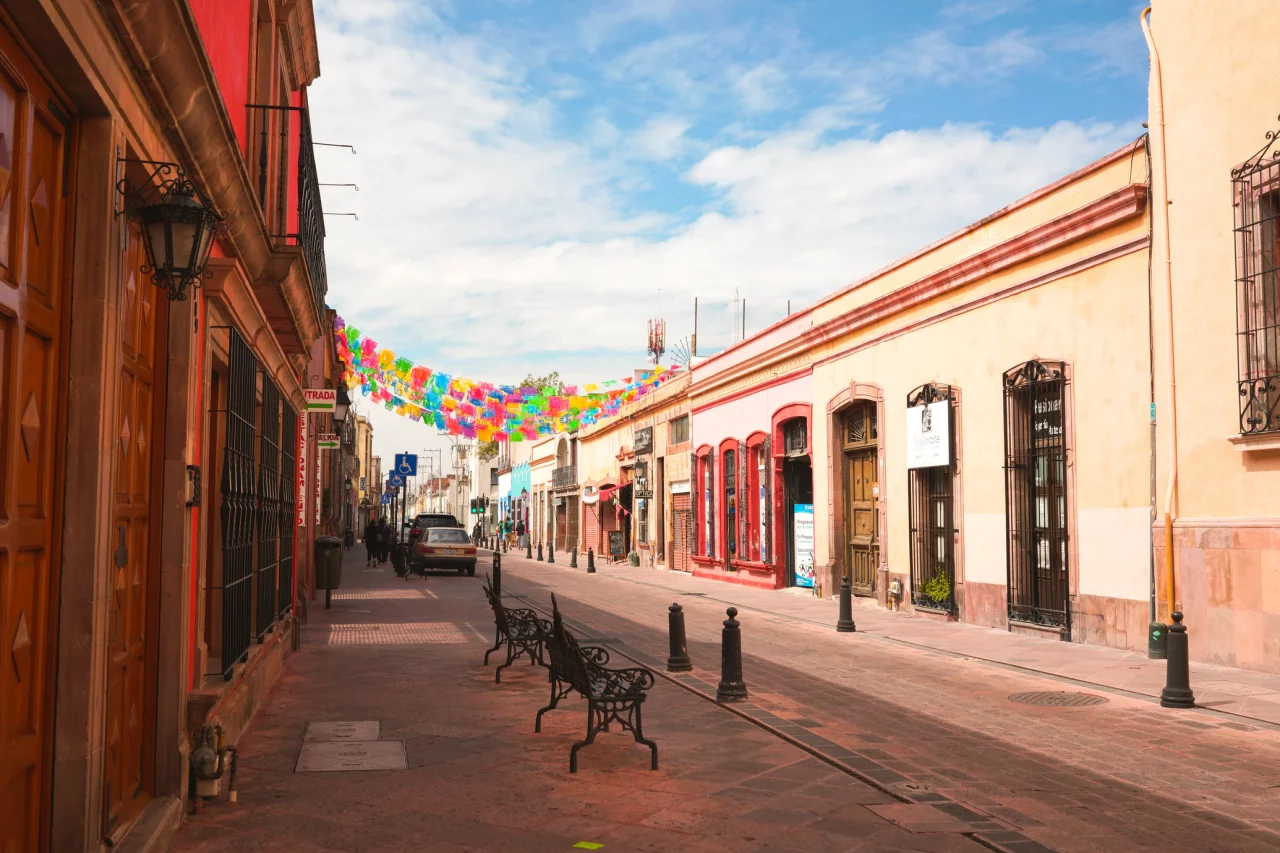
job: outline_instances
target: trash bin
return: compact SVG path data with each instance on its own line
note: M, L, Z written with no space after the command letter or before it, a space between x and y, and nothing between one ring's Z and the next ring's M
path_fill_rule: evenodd
M355 536L353 530L348 530L344 532L343 541L345 548L349 549L353 547L355 543Z
M340 587L343 549L342 540L335 536L322 536L315 539L315 572L317 589L326 590L325 602L326 610L331 606L331 590Z

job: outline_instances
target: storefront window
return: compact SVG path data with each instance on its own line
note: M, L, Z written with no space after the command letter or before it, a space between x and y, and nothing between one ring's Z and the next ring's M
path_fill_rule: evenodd
M649 541L648 528L648 499L642 498L637 498L637 510L638 538L641 543L646 543Z

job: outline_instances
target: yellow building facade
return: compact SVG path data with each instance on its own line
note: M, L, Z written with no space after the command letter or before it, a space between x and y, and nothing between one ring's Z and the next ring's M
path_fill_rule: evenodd
M1153 159L1156 387L1159 417L1159 516L1153 530L1163 616L1169 604L1184 611L1194 660L1280 672L1280 296L1277 218L1280 214L1280 166L1273 140L1280 127L1280 100L1268 70L1277 49L1273 10L1260 0L1158 0L1147 22L1153 64L1149 94ZM1168 514L1173 553L1166 553L1164 515ZM1165 578L1166 558L1176 579L1170 594Z

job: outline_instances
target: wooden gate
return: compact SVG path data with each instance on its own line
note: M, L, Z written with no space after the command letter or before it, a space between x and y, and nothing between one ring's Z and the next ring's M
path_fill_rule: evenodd
M846 554L852 588L855 593L866 595L874 594L879 561L878 522L878 436L875 402L860 401L847 410L844 419L844 512L847 549Z
M59 558L60 475L64 464L55 439L63 413L63 368L60 357L66 300L64 272L67 201L63 184L69 121L42 75L7 29L0 23L0 850L36 851L42 847L42 795L49 783L50 736L47 680L53 677L50 637L54 574Z
M672 496L673 516L672 542L669 556L671 569L686 572L690 571L690 553L693 546L692 540L693 534L691 499L690 494L677 494Z
M161 467L154 461L162 443L164 357L167 302L142 271L146 261L140 228L131 220L127 226L119 302L120 352L112 478L114 550L108 620L108 652L105 721L104 787L104 837L118 841L149 797L155 702L152 674L154 638L149 626L153 613L154 569L159 523L151 514L160 510L151 499Z

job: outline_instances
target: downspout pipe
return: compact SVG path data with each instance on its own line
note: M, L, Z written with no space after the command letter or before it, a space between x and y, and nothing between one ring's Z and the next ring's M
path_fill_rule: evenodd
M1165 296L1165 367L1168 378L1169 406L1168 418L1169 430L1168 478L1164 502L1166 603L1169 615L1178 609L1175 586L1172 520L1177 511L1178 481L1178 438L1171 248L1168 185L1166 134L1161 63L1149 22L1152 9L1148 6L1140 14L1140 24L1149 49L1151 76L1150 111L1149 122L1159 167L1159 177L1153 192L1153 215L1158 209L1162 239L1160 246Z

